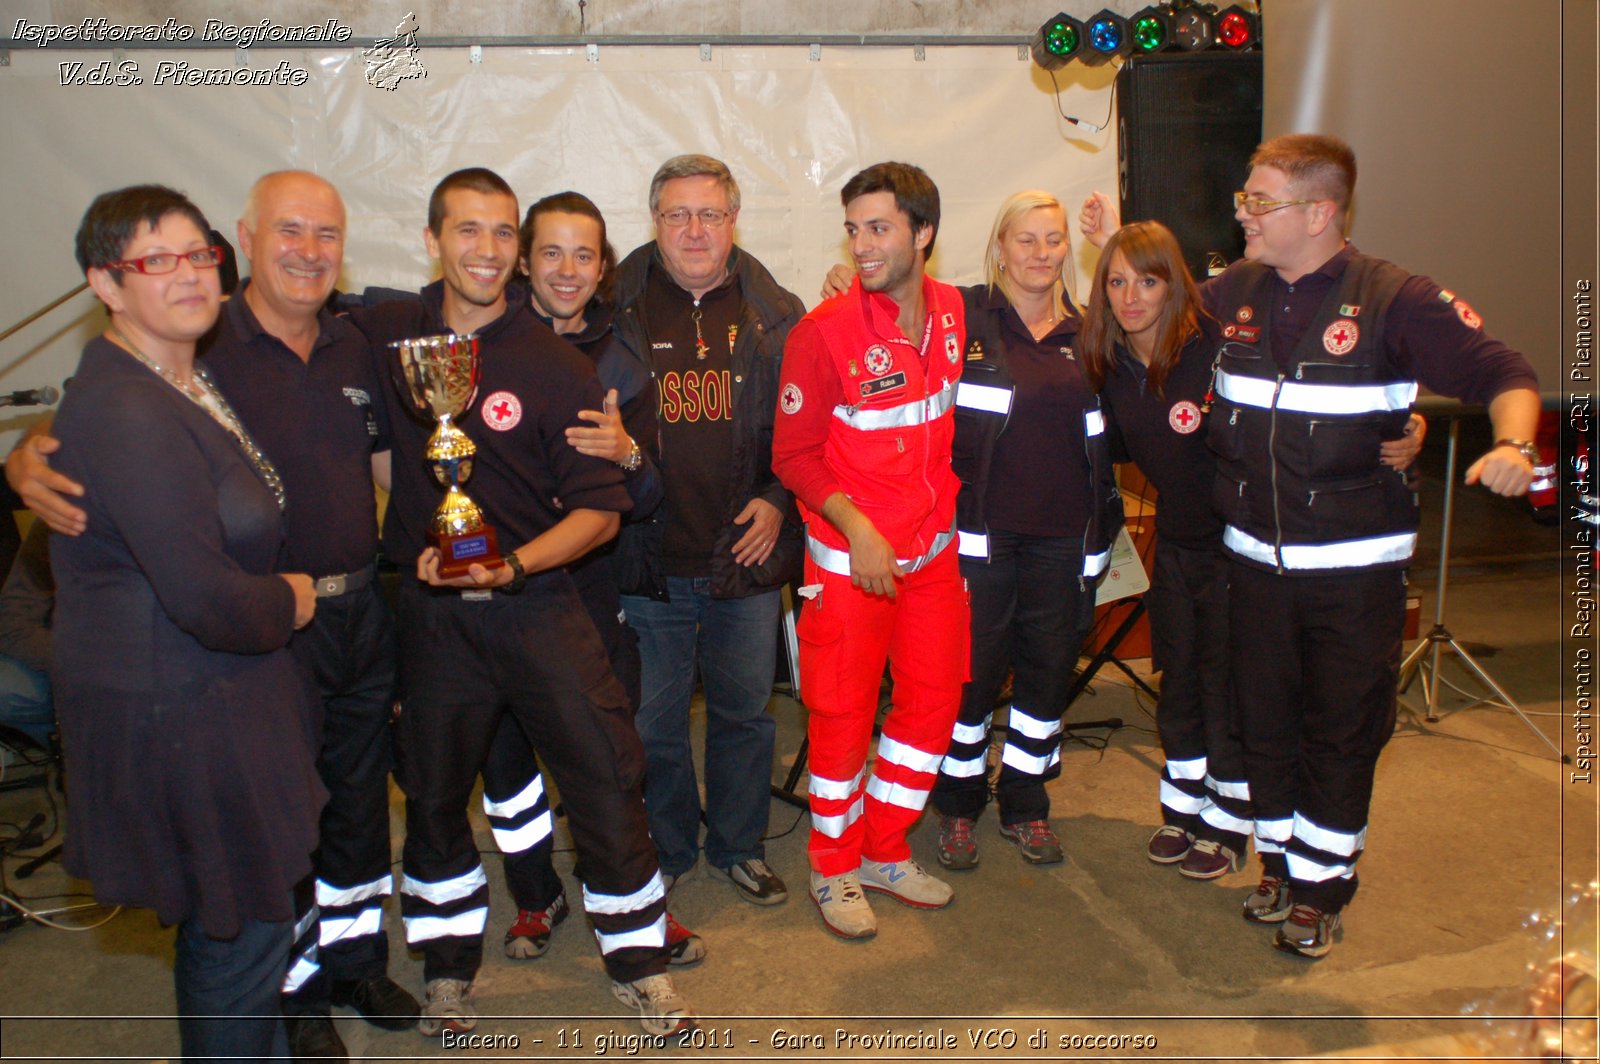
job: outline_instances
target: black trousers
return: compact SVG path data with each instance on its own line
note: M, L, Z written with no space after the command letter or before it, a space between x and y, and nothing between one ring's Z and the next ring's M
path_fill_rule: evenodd
M992 714L1008 669L1014 672L1013 692L996 791L1001 821L1010 824L1048 818L1050 806L1045 784L1060 775L1060 722L1079 654L1093 616L1094 593L1082 578L1082 537L1041 537L990 529L988 561L961 557L961 572L968 585L971 607L971 680L965 687L958 721L931 796L939 814L976 819L988 801L984 767Z
M1233 562L1230 574L1230 612L1234 636L1231 663L1247 776L1255 809L1257 847L1268 872L1290 878L1293 899L1336 912L1350 901L1357 887L1355 865L1364 849L1376 760L1394 730L1406 582L1404 571L1393 570L1298 576L1280 575Z
M1149 614L1154 669L1162 671L1157 723L1164 756L1160 795L1164 823L1183 828L1196 837L1220 841L1243 855L1254 825L1229 680L1228 558L1219 549L1194 549L1161 540L1156 545L1152 582L1143 599Z
M501 850L508 889L519 909L537 911L549 907L564 889L553 864L553 816L534 749L513 716L508 715L501 721L482 772L484 803L497 846ZM638 711L641 668L637 635L624 621L618 595L606 569L602 581L583 579L575 581L585 608L600 637L613 672L624 687L631 716Z
M315 620L295 636L290 646L312 679L323 712L318 771L331 796L321 815L319 848L314 857L314 874L296 889L296 939L285 987L285 1012L328 1012L330 979L343 982L385 975L389 942L383 930L383 905L392 888L388 780L393 761L390 721L396 681L397 652L392 614L375 578L364 587L339 596L318 598Z
M512 715L561 790L585 879L584 897L610 977L627 982L666 971L665 899L642 801L643 752L623 693L568 574L559 570L531 577L519 595L432 589L407 582L399 599L402 709L397 732L398 780L407 797L402 906L409 946L424 953L424 978L472 979L480 966L489 889L466 814L470 793L503 717Z

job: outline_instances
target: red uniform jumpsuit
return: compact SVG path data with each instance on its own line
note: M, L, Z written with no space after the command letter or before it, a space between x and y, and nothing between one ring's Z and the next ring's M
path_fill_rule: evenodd
M773 469L798 498L807 523L806 592L818 588L804 603L799 621L801 692L809 711L811 864L818 873L830 877L857 869L864 856L873 862L902 861L911 855L905 835L924 806L952 732L968 670L968 605L952 541L959 480L951 469L954 397L965 343L964 305L956 288L925 278L923 293L929 316L920 347L903 336L896 323L898 307L886 294L864 292L859 285L819 306L794 328L786 345L773 447ZM872 595L851 586L848 539L820 514L824 501L842 491L889 542L906 576L898 581L896 599ZM892 667L893 705L885 720L870 781L864 771L885 661Z

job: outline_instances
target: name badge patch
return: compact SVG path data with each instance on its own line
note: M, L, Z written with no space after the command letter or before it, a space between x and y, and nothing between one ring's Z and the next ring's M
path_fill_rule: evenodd
M907 382L907 377L905 371L898 372L872 380L864 382L861 386L860 393L864 399L905 388Z

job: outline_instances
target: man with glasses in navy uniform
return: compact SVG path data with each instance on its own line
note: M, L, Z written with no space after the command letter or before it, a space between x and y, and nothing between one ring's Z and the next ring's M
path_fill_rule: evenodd
M1406 579L1418 529L1418 499L1404 472L1380 464L1379 443L1403 434L1418 386L1487 406L1497 442L1466 471L1465 481L1507 496L1525 494L1532 479L1539 403L1535 373L1524 357L1484 332L1478 314L1455 294L1389 263L1360 253L1344 239L1357 167L1350 147L1334 137L1298 133L1269 139L1254 152L1245 189L1234 196L1235 216L1245 235L1245 258L1200 287L1204 305L1222 326L1208 442L1218 456L1217 501L1230 560L1231 672L1264 878L1243 905L1247 921L1279 925L1275 946L1312 959L1328 954L1357 884L1355 865L1365 846L1376 760L1394 729ZM1096 240L1107 201L1096 193L1081 216L1086 236Z
M664 878L669 886L692 871L699 859L701 807L689 734L689 711L697 669L706 694L706 856L748 902L772 906L787 899L786 885L763 861L776 726L767 711L774 674L781 586L799 572L800 532L792 499L771 470L771 444L783 342L805 309L753 256L734 245L741 193L726 164L704 155L682 155L664 162L652 179L649 198L657 239L635 250L617 269L615 333L651 368L660 392L660 469L665 485L665 501L650 520L624 526L616 558L625 614L641 640L642 700L636 722L647 754L645 800Z

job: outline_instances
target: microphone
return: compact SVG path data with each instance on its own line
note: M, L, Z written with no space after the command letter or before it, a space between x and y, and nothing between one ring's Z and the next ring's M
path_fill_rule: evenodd
M1064 120L1076 127L1092 133L1097 133L1103 131L1104 127L1079 118L1062 114Z
M52 406L61 398L60 390L53 386L46 386L42 388L15 391L8 394L0 394L0 407L11 406Z

